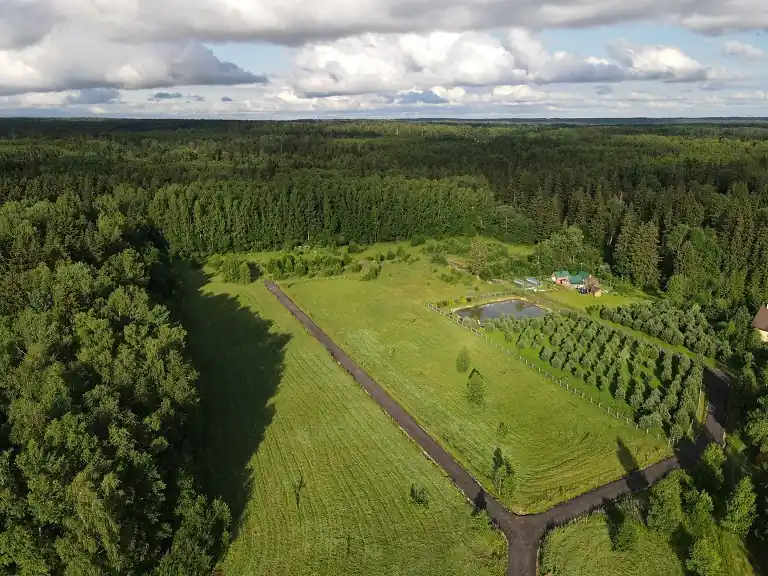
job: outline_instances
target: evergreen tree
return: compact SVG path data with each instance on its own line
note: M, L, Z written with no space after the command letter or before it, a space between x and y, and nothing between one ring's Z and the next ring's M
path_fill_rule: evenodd
M659 246L658 227L651 222L645 222L638 225L635 229L629 247L628 263L630 276L635 284L643 288L650 287L659 287Z
M466 346L464 346L460 350L456 360L456 365L458 372L464 373L468 371L470 367L470 357L469 352Z

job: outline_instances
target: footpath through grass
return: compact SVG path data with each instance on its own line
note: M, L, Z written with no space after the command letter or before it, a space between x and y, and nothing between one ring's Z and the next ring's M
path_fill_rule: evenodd
M263 574L318 575L354 574L377 575L503 575L506 565L506 543L501 533L490 527L484 514L473 516L471 507L450 481L301 327L259 281L245 286L208 281L199 271L182 270L185 287L181 298L191 353L201 376L204 457L210 490L223 495L234 511L236 537L220 568L226 576ZM425 489L429 499L427 508L410 501L410 485Z
M379 278L368 282L353 278L312 282L280 282L292 298L481 481L494 493L491 480L494 447L500 447L517 472L517 487L512 495L499 495L515 512L536 513L626 474L628 467L643 467L668 455L667 444L615 419L519 363L488 342L427 308L426 303L465 295L473 290L447 283L435 277L439 269L422 258L414 264L386 263ZM456 356L463 345L469 349L472 366L482 374L486 393L485 406L479 407L467 402L467 375L456 371ZM494 291L494 286L485 284L481 291Z
M629 552L615 551L612 543L608 520L605 514L597 513L550 532L542 543L540 574L556 576L681 576L686 573L678 552L659 534L643 525L638 526L638 540L636 550ZM753 576L754 572L744 545L737 542L736 537L725 531L720 532L722 540L720 550L723 560L721 576ZM688 554L684 549L681 554Z

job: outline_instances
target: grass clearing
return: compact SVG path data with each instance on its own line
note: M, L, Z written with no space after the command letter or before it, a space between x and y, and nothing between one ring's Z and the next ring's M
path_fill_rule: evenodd
M183 319L189 334L189 350L201 375L200 381L205 432L203 440L208 486L230 504L238 531L221 567L226 576L262 574L318 575L353 574L378 575L503 575L506 567L506 543L502 534L490 527L484 514L473 516L471 507L447 477L404 434L258 281L245 286L211 281L200 272L184 268ZM429 499L427 508L411 502L409 491L412 484L425 489Z
M498 445L517 471L517 487L513 495L499 495L514 511L533 514L626 474L624 452L629 451L640 468L668 455L667 444L613 418L504 354L491 344L427 308L428 302L467 295L467 286L446 283L435 276L434 266L423 259L410 265L386 263L378 280L366 282L349 278L328 282L281 282L283 289L326 331L492 492L492 453ZM469 349L472 365L483 375L486 394L485 406L477 407L466 400L467 375L456 371L456 356L463 345ZM477 283L477 293L498 291L497 285ZM498 433L503 421L506 434Z
M561 287L554 287L548 291L535 294L544 302L550 302L558 306L576 310L583 311L589 306L600 305L613 308L625 305L629 305L645 301L647 299L637 295L628 295L613 293L603 293L599 298L589 295L580 293L574 289L568 289Z
M540 573L555 576L681 576L687 573L683 566L685 558L681 559L678 552L659 534L643 525L639 525L637 549L631 552L620 552L613 549L607 516L601 512L579 519L567 525L553 530L542 541ZM721 576L754 576L754 570L750 563L747 549L729 532L719 529L721 555L723 559Z

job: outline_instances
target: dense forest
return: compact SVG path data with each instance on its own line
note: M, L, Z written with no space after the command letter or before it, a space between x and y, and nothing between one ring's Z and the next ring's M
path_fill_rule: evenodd
M768 300L768 128L746 124L567 126L440 123L351 122L99 121L7 120L0 123L0 338L0 572L11 574L208 574L227 538L228 511L215 494L203 495L197 479L194 436L196 402L195 373L185 354L185 335L169 311L175 283L171 259L199 259L215 253L483 234L516 243L538 244L532 258L518 265L545 276L562 267L587 267L609 282L628 283L664 299L664 322L651 322L658 335L724 361L734 372L732 422L756 454L768 452L768 363L748 324L758 307ZM752 534L768 542L768 468L754 466L761 515ZM622 323L650 323L652 315L640 309L620 311Z

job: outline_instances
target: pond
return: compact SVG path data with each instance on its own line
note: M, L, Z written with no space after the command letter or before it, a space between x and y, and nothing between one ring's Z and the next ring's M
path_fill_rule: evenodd
M456 314L463 318L468 317L476 319L482 323L487 320L498 318L504 316L512 316L517 319L544 316L547 312L543 309L531 303L521 300L514 299L496 302L457 310Z

